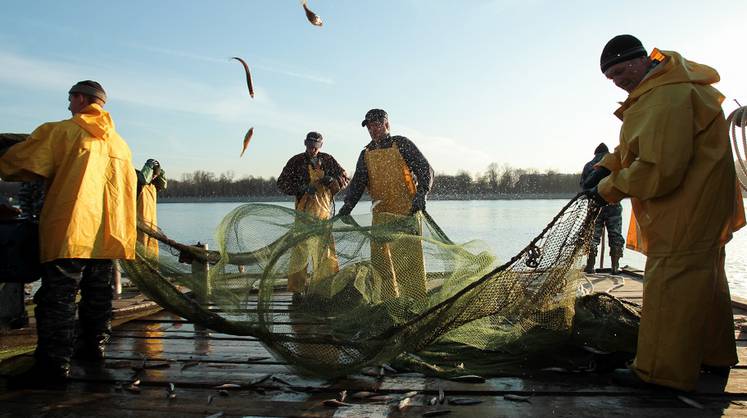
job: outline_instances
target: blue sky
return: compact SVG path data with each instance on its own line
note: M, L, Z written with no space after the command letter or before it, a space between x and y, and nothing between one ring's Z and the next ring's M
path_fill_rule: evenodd
M304 134L315 129L326 136L323 150L332 154L352 173L357 155L370 138L359 122L370 107L387 109L394 134L408 135L421 149L439 173L482 173L491 162L525 168L577 173L601 140L615 146L620 123L611 113L626 96L599 72L599 53L608 39L623 32L637 35L648 49L676 50L689 59L713 66L723 77L717 87L727 96L725 112L735 109L734 98L747 105L747 56L743 32L747 1L496 1L404 0L394 1L310 0L309 5L325 21L322 29L308 24L298 0L236 1L156 1L101 2L69 1L4 2L0 22L0 118L1 132L29 132L43 122L68 118L66 89L80 79L100 80L110 96L107 107L132 150L136 167L150 157L159 159L172 179L197 169L219 173L231 171L237 176L277 176L290 155L303 151ZM247 60L254 75L256 98L249 99L241 66L229 58L237 54ZM239 158L244 132L254 125L254 138L243 158Z

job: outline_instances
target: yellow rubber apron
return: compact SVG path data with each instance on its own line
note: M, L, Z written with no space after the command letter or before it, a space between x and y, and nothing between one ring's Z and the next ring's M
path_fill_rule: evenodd
M147 226L156 229L157 227L157 191L155 185L148 184L143 186L137 200L137 212L138 220ZM159 254L159 248L157 240L138 230L137 235L137 240L143 247L149 257L158 258Z
M368 173L368 190L373 202L372 210L373 216L372 224L371 259L374 270L374 283L381 283L381 296L384 300L402 297L423 302L426 298L426 281L422 242L419 237L422 232L420 223L413 217L413 228L400 239L385 242L376 240L376 225L383 225L409 216L416 190L416 186L409 168L405 162L396 145L390 147L365 151L365 157Z
M312 280L318 281L339 271L338 261L336 256L333 237L329 235L315 236L299 244L291 250L288 279L288 290L294 292L304 292L308 285L308 274L309 256L311 260ZM316 188L316 193L312 194L306 193L296 202L296 211L305 213L315 219L328 220L331 216L331 210L333 195L328 187L323 186L320 182L324 175L324 170L320 167L314 167L309 163L308 169L310 184ZM309 222L309 217L297 217L295 222Z

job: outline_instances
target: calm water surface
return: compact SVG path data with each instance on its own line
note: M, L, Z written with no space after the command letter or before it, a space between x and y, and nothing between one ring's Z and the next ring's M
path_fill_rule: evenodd
M501 261L506 261L527 245L547 224L568 201L560 200L508 200L486 201L428 201L428 212L454 242L483 240ZM182 243L207 242L211 248L217 248L213 237L215 229L225 215L241 203L160 203L158 207L159 226L172 238ZM733 240L726 246L726 269L733 295L747 297L747 233L746 228L736 233ZM645 256L626 249L620 265L628 265L642 269L645 263ZM623 201L623 232L626 233L631 209L629 201ZM362 202L354 210L353 215L370 212L370 202ZM293 207L291 202L282 202L277 204L287 207ZM605 254L605 266L609 267L609 256Z

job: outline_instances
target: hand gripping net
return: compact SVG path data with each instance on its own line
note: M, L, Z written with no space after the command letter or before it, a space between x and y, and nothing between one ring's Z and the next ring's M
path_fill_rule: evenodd
M301 372L330 377L358 372L364 366L386 363L403 353L415 353L438 341L447 341L483 350L497 350L520 341L540 329L569 336L574 312L575 290L580 274L578 258L586 251L598 208L581 194L570 201L535 239L511 260L497 267L495 257L478 242L455 245L426 213L411 217L377 214L362 218L336 218L322 222L293 210L269 204L244 204L228 214L218 228L216 239L220 246L218 252L208 252L172 242L161 232L140 224L141 230L193 260L212 263L208 274L188 271L164 250L158 260L149 257L144 247L139 248L137 260L123 263L127 275L140 289L166 309L217 332L257 337L272 353ZM296 295L287 290L289 277Z

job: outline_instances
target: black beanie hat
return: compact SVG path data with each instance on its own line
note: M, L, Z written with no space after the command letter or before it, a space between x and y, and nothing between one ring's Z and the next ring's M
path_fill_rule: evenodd
M600 57L600 61L601 71L604 73L607 69L613 65L639 57L646 56L647 53L642 44L637 38L631 35L625 34L616 36L609 41L605 46Z
M594 152L594 154L603 153L609 153L609 150L605 143L600 143L596 148Z

